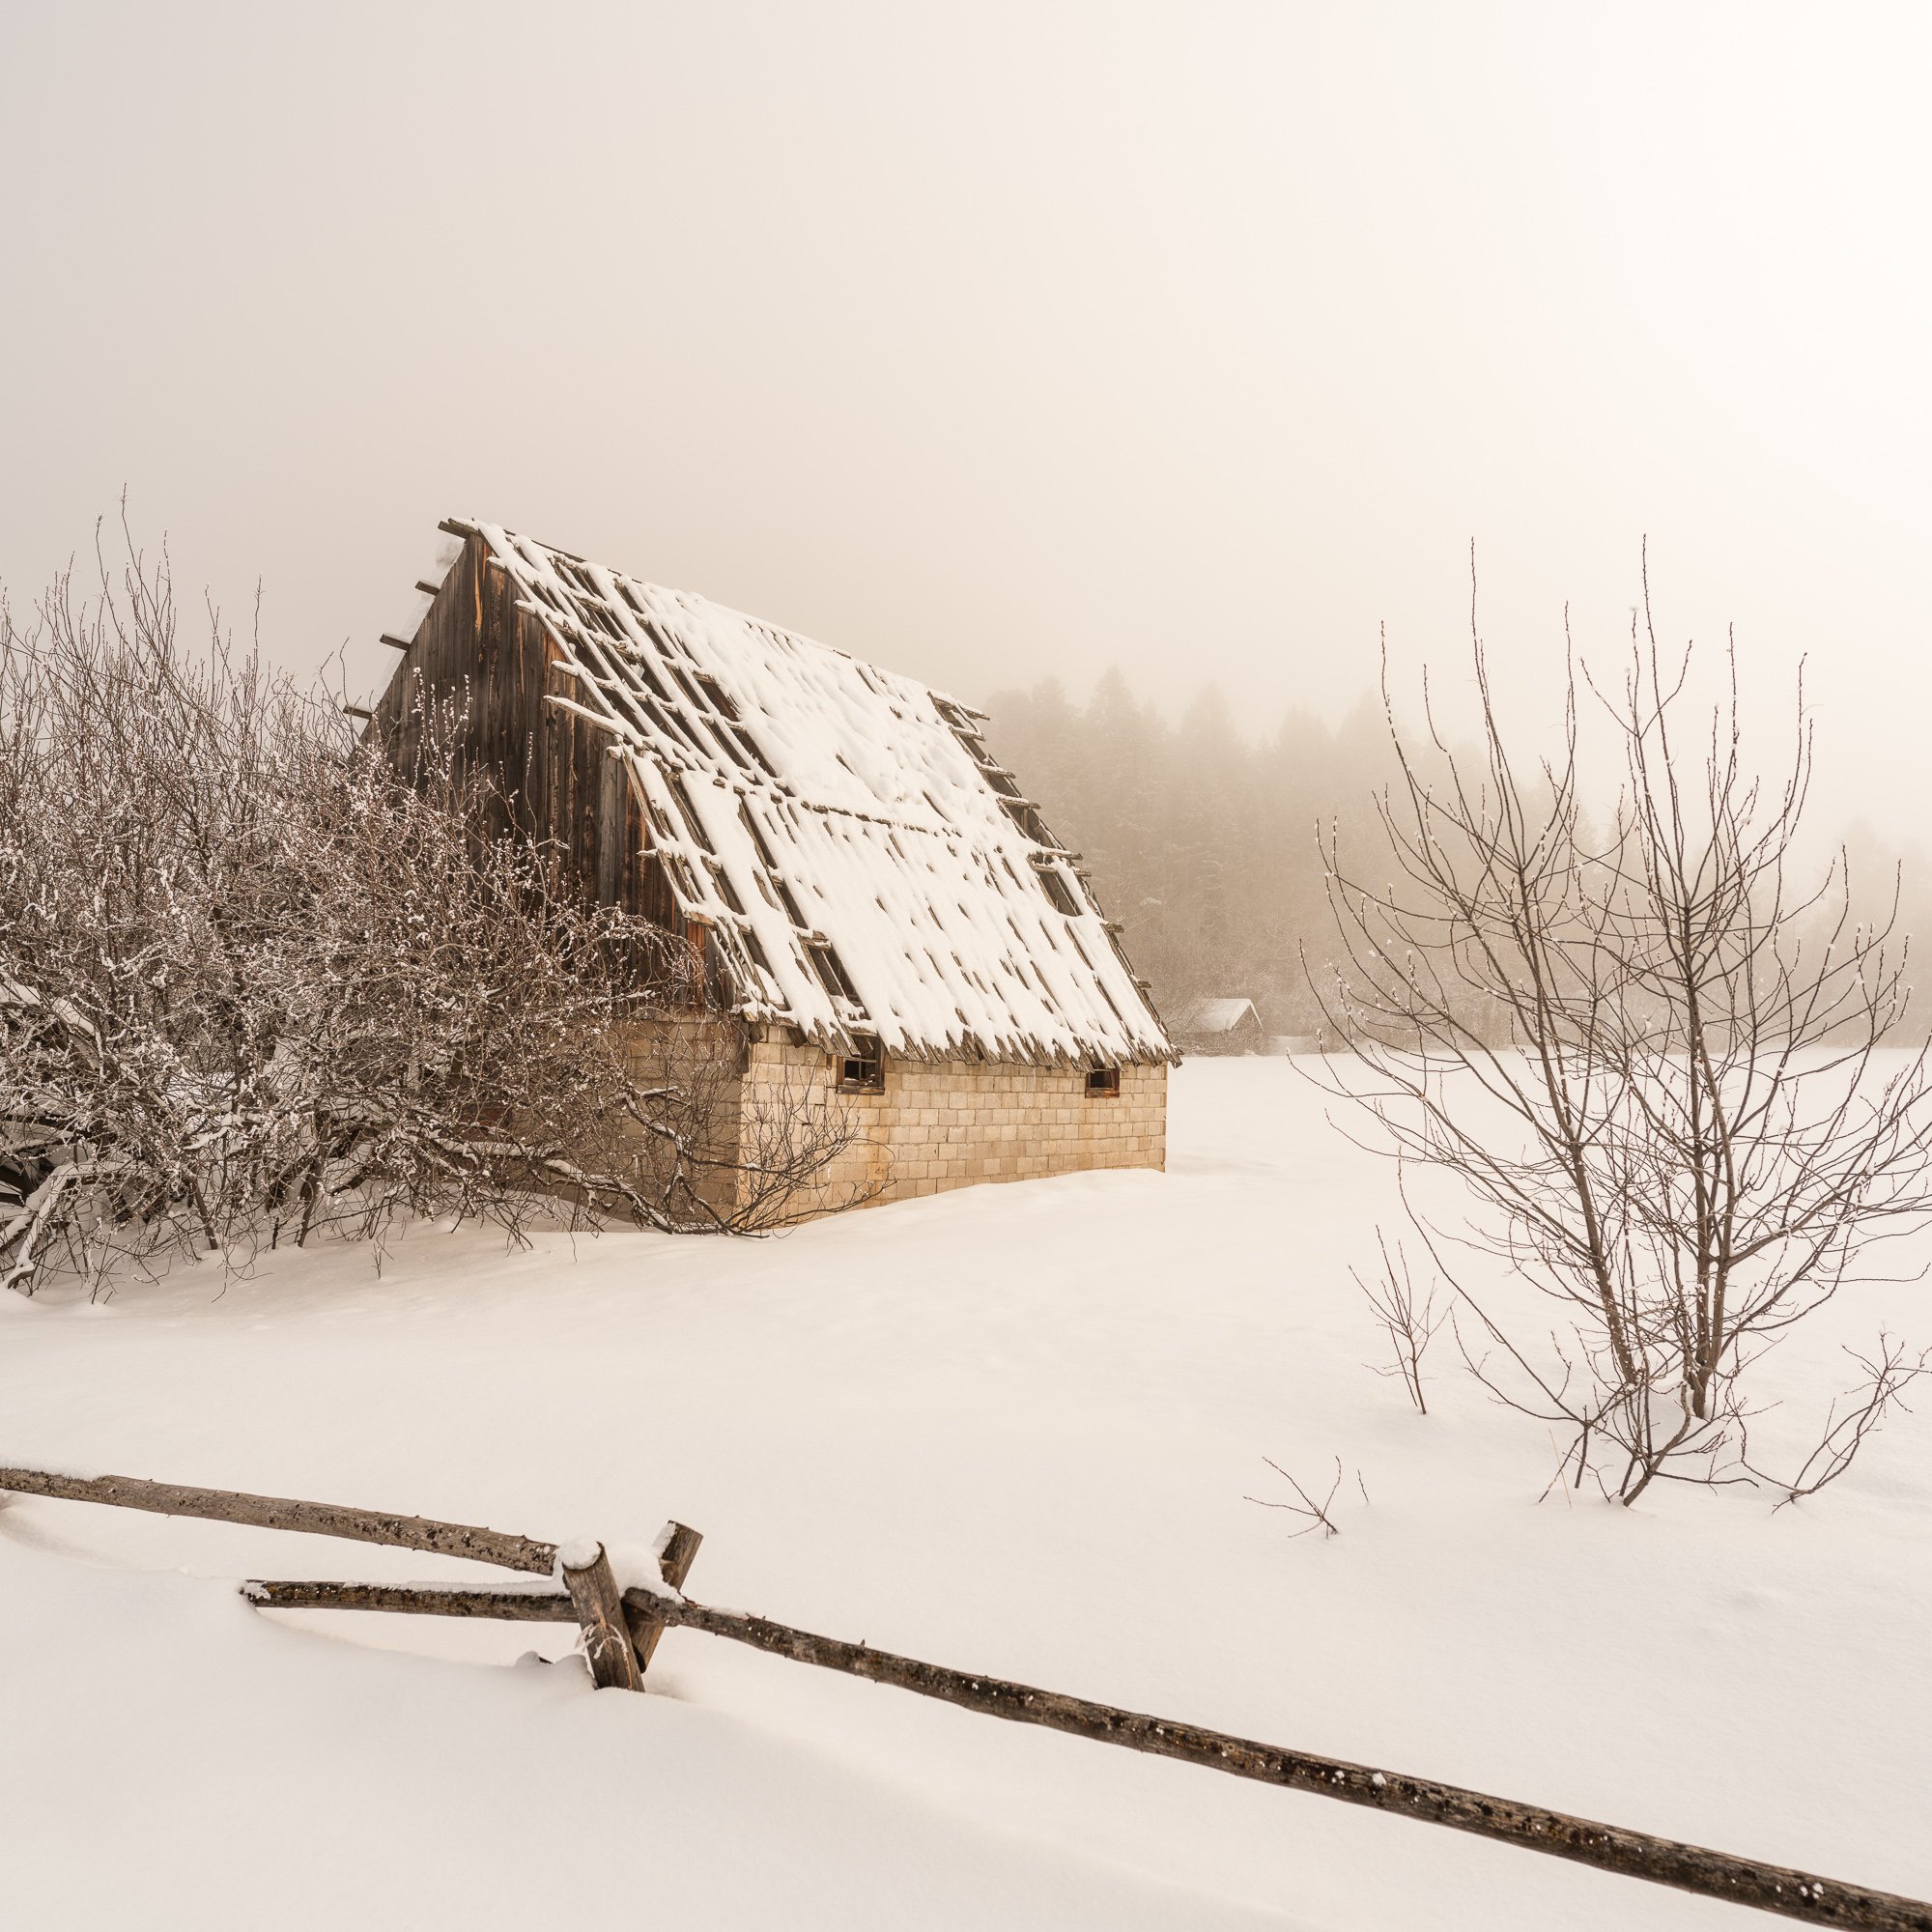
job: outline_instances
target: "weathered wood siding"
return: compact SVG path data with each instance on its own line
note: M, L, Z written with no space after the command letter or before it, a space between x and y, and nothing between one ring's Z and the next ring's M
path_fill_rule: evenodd
M647 853L647 828L622 763L609 754L611 737L579 715L545 700L574 696L574 678L560 667L556 648L534 614L518 607L514 586L504 571L490 564L485 541L471 533L449 571L374 713L369 733L405 766L418 754L423 735L422 704L449 704L460 713L455 735L461 764L487 776L499 790L493 830L513 831L553 850L570 877L598 897L674 927L677 912L662 868Z

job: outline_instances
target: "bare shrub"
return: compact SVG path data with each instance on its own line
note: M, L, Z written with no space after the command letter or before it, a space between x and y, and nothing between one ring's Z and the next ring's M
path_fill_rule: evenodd
M666 1226L741 1233L770 1232L810 1217L827 1206L848 1208L875 1199L883 1182L854 1180L829 1193L830 1170L864 1138L848 1102L827 1080L794 1068L745 1091L749 1034L732 1015L694 999L694 980L681 972L691 953L675 944L670 950L680 1003L666 1011L660 1000L629 1017L618 1035L627 1057L630 1086L626 1107L647 1195L667 1208ZM660 976L650 989L662 997L667 983ZM665 937L646 927L661 949Z
M1421 1365L1427 1349L1449 1310L1436 1308L1436 1283L1433 1281L1418 1293L1406 1257L1399 1241L1392 1254L1385 1235L1377 1230L1382 1266L1373 1281L1351 1267L1350 1272L1387 1340L1390 1361L1369 1365L1378 1376L1399 1378L1418 1413L1428 1414Z
M0 604L0 1284L29 1291L53 1268L102 1269L185 1252L245 1253L329 1228L377 1236L400 1214L480 1215L518 1235L533 1215L616 1216L668 1230L769 1226L787 1211L779 1197L850 1143L843 1121L826 1107L791 1122L791 1139L746 1182L728 1109L731 1058L657 1080L638 1077L639 1030L688 1016L678 951L645 922L584 902L546 852L488 833L487 793L451 759L454 714L429 720L416 766L401 772L355 744L337 706L237 647L217 624L204 650L182 645L166 560L148 565L131 549L126 568L89 602L63 576L24 625Z
M1796 881L1792 858L1812 773L1812 741L1799 691L1797 742L1781 778L1767 785L1744 764L1734 653L1727 696L1708 716L1688 711L1689 656L1663 653L1650 622L1647 576L1643 611L1620 682L1605 690L1571 660L1564 739L1557 755L1520 767L1496 720L1486 652L1471 627L1480 748L1458 753L1429 710L1427 747L1411 753L1387 714L1400 778L1378 800L1392 862L1386 884L1347 869L1331 837L1325 851L1342 949L1326 997L1332 1021L1369 1068L1366 1089L1336 1070L1328 1084L1366 1114L1378 1149L1456 1177L1474 1211L1453 1228L1410 1208L1410 1217L1456 1295L1465 1361L1499 1399L1569 1434L1568 1455L1628 1504L1656 1480L1746 1481L1747 1376L1765 1350L1852 1282L1874 1279L1877 1244L1925 1224L1932 1121L1926 1051L1884 1053L1904 1027L1908 991L1889 918L1860 923L1842 853L1811 886ZM1582 807L1577 718L1589 698L1621 748L1621 789L1606 826L1593 833ZM1532 1338L1444 1259L1459 1250L1487 1258L1558 1305L1558 1327ZM1841 1469L1903 1385L1894 1362L1829 1428L1822 1468Z
M1785 1492L1776 1508L1816 1493L1847 1470L1868 1435L1881 1425L1893 1407L1911 1411L1903 1391L1932 1370L1932 1350L1909 1351L1905 1345L1882 1329L1870 1356L1848 1348L1844 1351L1864 1374L1864 1378L1832 1404L1817 1444L1794 1476L1763 1478Z
M1292 1499L1272 1499L1248 1496L1243 1499L1262 1507L1284 1511L1302 1520L1302 1526L1290 1532L1291 1539L1320 1531L1325 1540L1342 1534L1333 1518L1335 1500L1344 1481L1344 1466L1339 1456L1335 1460L1333 1480L1320 1499L1288 1470L1271 1459L1264 1457L1264 1463L1285 1481L1293 1493ZM1356 1480L1365 1504L1370 1498L1358 1470Z

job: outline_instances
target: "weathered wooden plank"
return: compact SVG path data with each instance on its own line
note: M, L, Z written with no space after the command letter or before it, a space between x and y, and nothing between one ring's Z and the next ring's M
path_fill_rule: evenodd
M579 1614L568 1591L558 1588L476 1587L436 1584L377 1584L325 1580L252 1580L242 1585L242 1595L262 1608L353 1610L513 1621L577 1623Z
M593 828L596 861L596 895L599 902L608 905L621 902L625 856L623 842L627 777L622 760L606 751L600 759L596 812Z
M213 1489L162 1484L117 1475L87 1478L24 1468L0 1467L0 1491L342 1538L463 1557L514 1570L550 1574L556 1564L555 1545L488 1528L346 1506Z

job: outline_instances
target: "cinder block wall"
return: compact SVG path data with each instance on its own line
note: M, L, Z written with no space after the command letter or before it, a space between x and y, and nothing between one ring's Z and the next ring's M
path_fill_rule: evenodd
M631 1030L631 1072L644 1085L698 1086L717 1123L717 1151L723 1158L754 1159L761 1135L782 1145L801 1110L843 1123L854 1142L820 1177L809 1211L826 1213L987 1181L1013 1180L1094 1169L1165 1166L1167 1068L1162 1065L1122 1066L1118 1096L1089 1098L1083 1072L1009 1063L926 1063L887 1058L883 1093L848 1093L837 1089L835 1061L822 1049L751 1033L725 1020L693 1019L644 1021ZM705 1196L724 1208L735 1176L721 1168L706 1181Z
M1165 1168L1167 1066L1122 1065L1119 1095L1089 1098L1082 1071L1008 1063L927 1063L886 1058L882 1094L847 1093L836 1089L834 1064L824 1050L767 1038L751 1043L742 1073L746 1132L755 1135L757 1119L775 1120L801 1104L840 1110L857 1139L820 1179L818 1212L897 1200L983 1181L1013 1180L1102 1168Z
M695 1016L649 1019L625 1026L629 1073L643 1088L672 1087L687 1097L678 1122L688 1132L702 1127L702 1152L722 1164L702 1170L696 1192L717 1211L730 1211L738 1187L738 1175L731 1164L739 1158L742 1138L743 1076L747 1044L746 1030L731 1019ZM661 1144L640 1136L640 1150L647 1169L664 1168L668 1158Z

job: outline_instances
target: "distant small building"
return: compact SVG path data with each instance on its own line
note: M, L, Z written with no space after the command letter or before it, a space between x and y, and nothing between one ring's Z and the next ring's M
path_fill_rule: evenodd
M1183 1004L1175 1015L1170 1030L1177 1045L1184 1052L1224 1055L1252 1054L1266 1051L1267 1038L1260 1016L1251 999L1236 997L1197 999Z
M1267 1037L1264 1051L1273 1056L1289 1057L1321 1053L1323 1049L1321 1037L1318 1035L1272 1035Z

